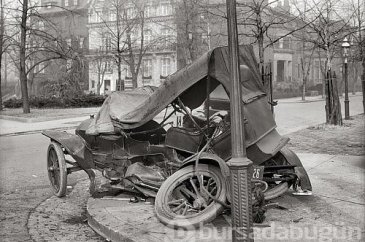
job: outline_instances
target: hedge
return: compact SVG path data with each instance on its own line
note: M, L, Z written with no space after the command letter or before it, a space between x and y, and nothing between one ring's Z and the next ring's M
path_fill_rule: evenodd
M92 107L101 106L105 100L106 96L91 94L87 94L89 95L84 95L71 98L44 97L30 97L29 101L31 108L64 108L87 107ZM22 107L22 100L13 98L6 101L3 104L5 108L18 108Z

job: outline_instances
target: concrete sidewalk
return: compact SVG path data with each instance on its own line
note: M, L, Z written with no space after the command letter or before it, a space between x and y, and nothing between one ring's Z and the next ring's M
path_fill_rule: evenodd
M315 96L306 96L304 101L303 102L302 97L294 97L290 98L274 99L280 103L304 103L313 102L324 101L324 97L320 96L322 95L317 95ZM357 96L362 96L362 92L356 92L355 94L351 93L349 93L349 98ZM340 96L340 100L342 100L344 99L344 95L342 96Z
M339 156L303 153L305 154L298 154L310 176L314 190L312 196L293 196L290 192L274 201L289 209L285 210L270 209L266 212L265 227L254 227L255 241L361 241L365 238L364 223L365 206L364 201L365 170L364 157L352 156ZM129 203L128 201L97 199L90 198L87 203L88 221L90 226L101 235L112 241L195 241L231 241L230 215L221 215L212 222L199 229L186 231L182 230L175 230L168 228L159 222L154 213L154 205L147 203Z
M82 121L90 117L88 116L83 116L81 117L70 118L64 119L56 120L40 122L30 123L1 119L0 120L0 136L9 135L28 133L33 133L40 132L44 130L53 129L71 129L76 127Z

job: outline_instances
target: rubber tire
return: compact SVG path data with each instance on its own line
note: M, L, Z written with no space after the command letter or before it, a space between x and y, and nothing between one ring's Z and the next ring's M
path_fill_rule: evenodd
M266 200L270 200L278 197L282 195L288 191L289 190L289 186L288 182L284 182L279 184L273 188L267 190L264 194L265 201Z
M272 188L267 190L264 194L265 200L270 200L278 197L282 195L288 191L290 186L288 182L283 182ZM284 155L280 153L283 159L285 160L286 164L290 164L287 160L285 156Z
M61 147L59 143L53 142L52 141L48 148L47 155L47 170L50 182L53 189L54 194L58 197L63 197L66 195L67 187L67 168L65 160L65 156ZM52 149L56 152L59 168L59 189L56 189L52 181L50 174L48 170L48 164L50 157L50 153Z
M177 171L173 174L163 183L158 192L155 201L155 212L157 217L162 223L171 228L177 228L192 229L200 225L207 223L211 221L223 211L223 205L218 202L213 201L199 216L195 216L187 218L178 218L174 217L166 211L167 207L165 207L165 201L164 201L168 194L167 193L171 186L175 186L178 181L184 177L191 175L191 173L195 173L195 165L189 165ZM223 176L221 172L219 167L209 164L199 164L198 171L208 171L213 174L218 178L216 182L221 184L221 188L217 197L218 200L222 201L226 201L227 191L226 184Z

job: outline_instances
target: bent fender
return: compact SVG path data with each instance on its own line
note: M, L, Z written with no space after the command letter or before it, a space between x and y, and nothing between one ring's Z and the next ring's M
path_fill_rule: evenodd
M95 164L93 162L93 156L90 150L86 145L84 141L80 136L73 134L68 133L64 131L59 131L47 130L42 132L42 134L51 139L57 142L63 146L66 150L76 161L81 168L85 170L88 169L95 168Z
M298 184L301 188L302 190L307 191L312 191L312 186L308 175L305 169L304 168L302 163L299 158L293 151L286 147L283 147L280 151L282 154L290 164L294 166L295 173L298 177L299 179L299 184Z

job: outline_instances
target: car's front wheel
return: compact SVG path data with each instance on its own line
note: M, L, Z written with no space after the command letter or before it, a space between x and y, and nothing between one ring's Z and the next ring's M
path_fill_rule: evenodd
M189 165L179 170L169 177L161 186L157 194L155 202L155 211L158 218L161 222L170 227L192 228L211 221L223 210L223 205L219 201L225 201L227 193L224 179L219 167L209 164L199 164L197 170L195 169L195 165Z

